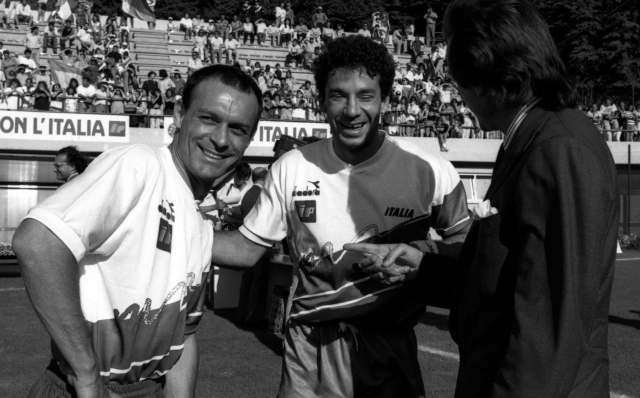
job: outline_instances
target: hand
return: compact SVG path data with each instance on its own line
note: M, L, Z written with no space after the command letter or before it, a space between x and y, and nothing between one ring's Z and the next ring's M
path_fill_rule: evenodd
M73 375L68 375L67 380L73 387L75 390L78 398L122 398L122 396L111 391L107 387L100 378L80 379Z
M365 257L358 265L364 272L372 274L372 278L382 281L383 283L390 284L399 281L409 281L415 279L419 267L423 257L423 253L417 249L406 244L378 244L357 243L353 244L345 244L342 249L346 250L362 252Z

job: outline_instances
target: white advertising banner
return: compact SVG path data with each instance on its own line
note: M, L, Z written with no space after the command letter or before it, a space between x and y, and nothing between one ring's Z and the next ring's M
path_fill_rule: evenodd
M125 116L98 114L84 114L41 112L7 111L0 111L0 139L48 140L57 141L106 142L115 142L126 143L130 141L129 116Z
M250 146L267 147L273 147L276 141L284 135L287 135L300 140L306 137L315 136L319 138L326 138L330 137L330 128L328 123L318 123L295 121L260 121L258 127L257 131L250 145ZM173 121L173 117L166 117L164 120L164 143L168 144L172 142L175 128L172 127Z

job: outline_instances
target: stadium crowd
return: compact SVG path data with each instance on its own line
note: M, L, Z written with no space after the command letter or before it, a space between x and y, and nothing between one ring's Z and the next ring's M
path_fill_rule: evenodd
M167 41L172 42L175 34L184 34L183 40L194 44L191 57L187 63L187 77L205 65L227 62L250 74L264 93L264 108L261 119L323 122L326 116L317 108L318 98L313 82L295 80L292 71L300 68L311 70L314 60L325 51L327 43L336 38L354 34L370 38L382 45L393 45L396 73L389 110L383 117L383 127L392 136L439 137L441 151L447 151L446 138L502 139L502 133L482 131L476 118L461 99L447 72L445 44L436 42L432 28L438 16L430 8L424 16L427 21L426 38L417 37L412 21L403 26L391 26L387 12L381 10L371 15L371 22L346 33L341 24L334 24L319 5L309 21L295 16L290 4L281 3L270 11L257 3L244 2L239 11L228 20L225 14L206 19L200 13L192 17L187 12L176 22L170 17L167 26ZM49 111L129 114L132 127L163 127L163 115L172 115L175 103L180 100L185 80L177 69L169 74L166 69L149 72L144 82L137 74L138 69L133 61L129 41L133 19L125 13L109 15L104 24L86 7L79 7L71 18L63 21L59 15L59 5L51 12L42 33L35 22L45 22L46 4L40 7L37 18L26 18L31 13L25 0L6 6L4 0L0 5L4 9L0 22L3 28L18 27L18 22L27 22L30 26L22 41L24 54L16 54L3 49L0 71L0 109L29 109ZM608 100L583 109L609 141L635 141L639 139L640 105ZM50 48L65 64L82 71L82 79L72 79L62 88L39 63L40 55L47 54ZM238 49L252 47L273 46L287 48L286 56L273 66L254 62L245 56L244 66L238 58ZM410 55L410 61L401 65L398 57L401 53Z

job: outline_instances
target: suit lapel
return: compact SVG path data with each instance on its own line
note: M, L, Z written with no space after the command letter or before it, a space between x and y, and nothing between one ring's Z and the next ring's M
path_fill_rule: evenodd
M534 139L552 113L544 110L540 107L533 108L522 123L519 129L515 131L508 149L504 150L502 146L499 152L493 172L492 181L484 199L490 200L506 179L526 152L531 143Z

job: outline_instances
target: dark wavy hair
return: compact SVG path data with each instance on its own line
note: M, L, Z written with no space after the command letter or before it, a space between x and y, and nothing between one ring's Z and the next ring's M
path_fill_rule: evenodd
M262 112L263 103L261 90L253 78L247 75L236 67L218 64L202 68L193 73L188 79L183 88L182 101L185 113L191 104L193 93L198 84L211 79L217 79L224 85L234 88L239 91L249 94L253 93L256 97L259 107L253 130L254 134L258 126L259 116Z
M358 34L336 39L327 44L326 50L315 61L313 67L314 76L321 101L324 101L326 86L329 78L337 69L358 70L365 71L369 77L380 76L380 87L383 100L391 95L395 69L393 58L386 47Z
M444 19L444 37L448 45L447 58L450 72L456 82L462 87L478 89L485 95L491 98L492 104L500 109L515 108L525 104L531 96L542 98L543 106L553 110L577 107L577 99L574 86L569 82L566 70L551 36L548 27L535 7L528 0L453 0L446 11Z
M240 162L235 166L235 170L234 177L237 177L242 180L247 180L251 177L252 171L251 167L250 167L249 163L245 162Z
M73 166L74 166L76 171L80 174L84 172L88 165L88 163L84 156L79 152L75 146L68 146L59 150L55 155L65 155L68 163Z

